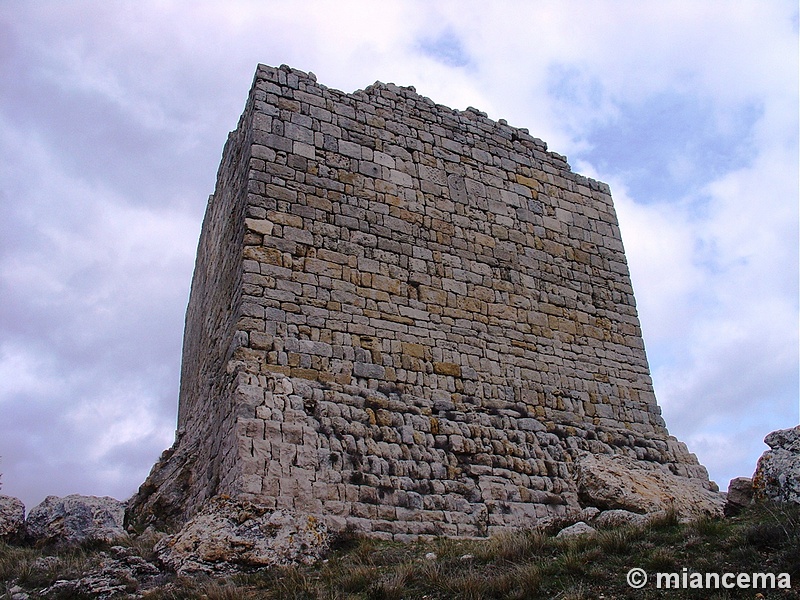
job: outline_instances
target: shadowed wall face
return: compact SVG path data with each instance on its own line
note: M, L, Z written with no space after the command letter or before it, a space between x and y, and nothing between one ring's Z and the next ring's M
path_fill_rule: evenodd
M483 536L497 527L527 525L580 508L571 465L582 452L622 454L707 483L706 471L666 430L654 396L618 226L607 185L572 173L566 161L523 130L490 120L477 110L453 111L402 87L378 83L352 95L328 89L303 72L261 65L238 128L229 139L204 224L187 318L178 443L171 470L183 473L184 517L217 492L243 495L269 505L324 515L331 523L389 537L434 533Z

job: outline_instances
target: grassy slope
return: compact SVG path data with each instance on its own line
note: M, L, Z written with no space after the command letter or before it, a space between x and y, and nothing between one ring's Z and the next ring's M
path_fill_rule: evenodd
M704 519L684 526L667 517L644 530L624 528L599 532L595 537L564 540L536 531L512 533L483 541L443 539L412 544L398 544L365 539L341 539L326 562L313 566L277 568L223 580L173 578L165 585L150 591L145 597L155 599L200 598L351 599L540 598L582 599L661 598L759 598L800 598L800 506L763 506L751 508L738 517L721 520ZM98 549L82 549L62 553L0 545L0 595L13 583L29 590L42 589L57 579L75 577L96 559ZM658 590L652 581L653 572L681 572L684 567L696 572L741 573L765 572L790 573L794 590ZM624 577L631 567L641 567L651 574L651 583L641 590L632 590ZM140 544L137 550L147 559L152 558L146 545ZM47 569L42 569L42 556L53 556ZM431 551L437 555L436 559L425 558Z

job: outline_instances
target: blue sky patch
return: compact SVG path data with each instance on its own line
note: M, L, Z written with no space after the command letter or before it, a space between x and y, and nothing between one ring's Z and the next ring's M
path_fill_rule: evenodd
M577 65L553 65L549 71L548 92L553 101L555 114L568 124L569 131L579 146L571 152L571 158L582 159L594 165L600 172L611 173L623 177L633 198L643 203L677 200L691 194L724 173L746 166L752 158L753 128L763 113L763 107L755 103L740 106L738 110L728 109L722 114L711 99L684 89L651 95L642 101L621 102L611 96L599 77Z
M460 39L450 28L441 33L436 37L423 38L419 40L418 45L423 54L449 67L463 67L470 63L470 58L464 48Z
M763 112L757 105L743 106L723 123L717 117L711 104L705 100L692 95L661 93L640 104L621 107L615 118L587 128L588 150L579 156L605 172L619 172L626 178L632 197L642 203L676 200L692 193L723 174L747 166L753 157L753 128Z

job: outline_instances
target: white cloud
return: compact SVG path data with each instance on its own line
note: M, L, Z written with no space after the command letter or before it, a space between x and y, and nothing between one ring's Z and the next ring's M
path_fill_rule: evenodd
M724 174L696 191L694 197L675 204L636 205L624 192L624 185L613 189L637 297L657 394L672 433L689 443L723 486L734 476L750 475L763 448L760 438L773 429L790 426L798 421L798 223L796 150L785 152L780 139L755 148L750 165Z

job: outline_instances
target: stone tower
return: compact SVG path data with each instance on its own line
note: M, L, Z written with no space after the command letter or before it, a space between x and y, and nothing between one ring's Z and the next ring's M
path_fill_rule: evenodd
M621 239L608 186L571 172L566 160L528 133L471 108L461 112L439 105L407 88L379 83L349 95L318 84L311 73L259 65L239 126L229 136L202 228L185 327L177 439L130 503L130 514L140 519L179 525L215 495L228 494L274 507L320 515L333 525L400 540L420 534L485 535L505 526L528 526L581 509L584 504L576 479L576 465L583 455L624 456L646 468L678 476L688 484L712 489L705 468L667 431L654 395Z

